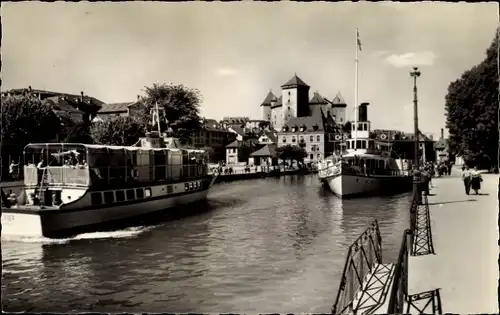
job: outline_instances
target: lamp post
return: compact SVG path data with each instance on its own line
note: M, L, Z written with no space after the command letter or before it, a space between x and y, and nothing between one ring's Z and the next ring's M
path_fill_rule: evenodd
M419 140L418 117L418 110L417 87L416 82L417 78L422 74L418 71L418 67L414 67L412 72L410 72L410 76L413 78L414 84L413 90L414 94L414 149L415 153L414 158L413 188L413 193L414 197L419 204L421 204L421 193L422 193L420 188L421 184L421 174L418 167L419 165Z
M414 107L414 139L415 153L414 162L416 166L418 166L420 161L419 156L419 139L418 118L418 106L417 89L417 85L416 83L417 79L421 74L417 67L414 67L412 72L410 72L410 76L412 77L414 82L413 91L414 101L413 99Z

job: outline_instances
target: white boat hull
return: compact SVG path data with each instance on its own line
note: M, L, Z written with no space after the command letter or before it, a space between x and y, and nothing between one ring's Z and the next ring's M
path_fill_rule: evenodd
M322 179L333 193L342 197L351 197L363 195L378 194L387 194L411 188L411 178L406 176L378 176L348 175L345 174L341 175L331 176Z
M178 195L167 196L150 200L145 199L139 203L110 205L102 208L86 208L52 209L48 208L35 211L31 209L15 208L3 209L1 219L3 235L8 235L26 237L55 237L78 234L78 231L84 228L124 219L133 218L139 216L189 204L206 199L209 190L215 179L214 177L207 189L200 190ZM85 195L82 200L86 199Z

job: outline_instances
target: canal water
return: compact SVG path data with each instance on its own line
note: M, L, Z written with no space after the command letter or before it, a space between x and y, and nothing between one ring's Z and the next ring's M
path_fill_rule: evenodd
M174 220L158 221L153 225L128 228L119 231L90 233L64 240L2 238L3 272L2 290L3 310L11 312L23 311L40 312L111 312L246 313L328 313L332 306L341 276L347 248L374 219L378 219L383 239L384 262L396 261L403 231L408 227L409 194L380 198L341 200L321 186L316 176L308 175L242 181L215 185L206 204L201 205L202 213Z

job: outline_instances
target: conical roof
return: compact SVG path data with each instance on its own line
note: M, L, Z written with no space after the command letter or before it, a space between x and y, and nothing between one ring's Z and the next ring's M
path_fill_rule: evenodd
M282 84L281 88L291 88L300 86L309 87L306 83L295 74L294 75L289 81L287 81L283 86Z
M314 94L310 101L308 102L311 104L328 104L328 103L318 92L314 92Z
M276 100L276 96L272 93L272 91L271 89L262 103L261 105L268 105L270 106L272 101L275 101Z
M332 101L332 105L343 106L345 105L346 107L346 103L343 97L339 91Z

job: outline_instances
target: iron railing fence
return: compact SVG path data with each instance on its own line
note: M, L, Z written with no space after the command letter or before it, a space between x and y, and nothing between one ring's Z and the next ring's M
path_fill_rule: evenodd
M404 306L406 306L408 294L408 261L411 248L411 244L413 236L412 234L412 230L408 229L404 231L404 232L397 262L395 268L395 272L389 300L388 313L391 314L405 314Z
M353 243L348 249L347 256L341 280L335 301L332 310L332 314L346 314L357 313L353 303L356 292L361 288L367 274L371 272L376 265L382 263L382 247L380 230L376 219Z

